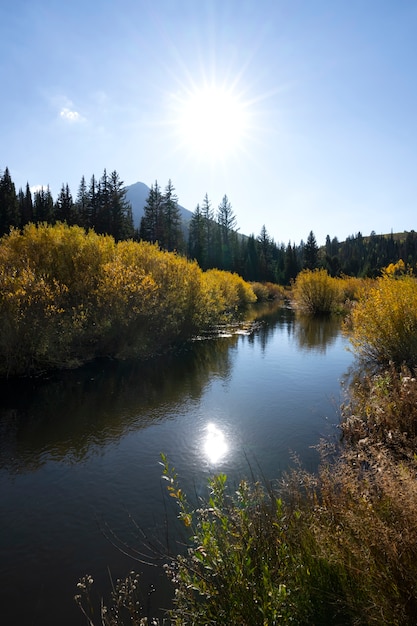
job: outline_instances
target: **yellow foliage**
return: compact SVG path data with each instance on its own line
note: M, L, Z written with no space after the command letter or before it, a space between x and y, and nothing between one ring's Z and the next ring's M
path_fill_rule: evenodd
M187 337L205 327L218 323L222 315L257 299L252 289L239 275L216 271L203 273L196 263L172 253L163 252L153 244L128 241L116 243L113 238L62 224L53 226L28 224L22 233L15 230L0 240L0 322L2 330L0 341L0 375L22 373L49 367L60 367L81 362L99 355L145 355L172 341Z
M313 314L326 314L332 312L343 299L343 295L341 289L341 285L338 279L331 277L325 269L317 269L315 270L304 270L298 274L293 289L293 298L296 306L306 312Z
M342 293L342 297L344 301L348 301L353 302L358 300L361 296L365 292L374 285L375 282L374 279L366 278L359 278L348 276L343 276L338 279L338 283Z
M206 274L209 279L214 279L214 282L221 293L223 299L226 305L226 309L230 311L236 310L244 305L256 302L256 296L250 284L244 281L240 276L235 273L231 273L221 270L214 269L206 271Z
M392 263L382 270L382 274L388 277L400 276L405 274L406 270L406 267L404 262L401 258L397 263Z
M386 272L381 278L377 279L375 286L365 292L351 313L352 335L352 344L361 356L382 363L392 362L398 364L405 362L414 367L417 363L417 281L412 277L407 275L399 279L392 278Z

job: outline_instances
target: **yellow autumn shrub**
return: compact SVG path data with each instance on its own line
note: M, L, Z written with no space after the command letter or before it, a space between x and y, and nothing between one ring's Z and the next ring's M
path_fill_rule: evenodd
M292 295L296 307L310 314L326 314L330 313L336 309L337 305L343 301L343 296L341 290L341 286L337 279L330 276L326 270L322 269L304 270L299 273L293 286Z
M377 279L374 287L365 292L351 312L350 321L352 329L351 341L358 354L366 359L383 364L393 363L400 364L404 362L411 366L417 365L417 283L415 278L409 274L397 279L386 273L382 277Z
M162 251L155 244L127 241L116 243L113 238L62 224L52 226L28 224L22 232L15 230L0 240L0 375L18 374L77 364L98 356L142 356L151 354L165 345L188 337L202 329L219 322L223 314L233 312L256 297L250 285L237 275L215 270L204 274L197 264L175 254Z
M243 280L238 274L216 269L211 269L206 272L208 279L213 279L221 293L225 306L225 310L230 312L235 311L240 307L256 302L257 298L250 284Z

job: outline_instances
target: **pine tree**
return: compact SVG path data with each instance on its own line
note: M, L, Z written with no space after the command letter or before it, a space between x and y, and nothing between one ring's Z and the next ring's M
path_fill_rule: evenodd
M33 203L34 217L36 222L40 223L45 222L51 224L55 222L54 208L54 204L52 196L50 190L49 185L46 189L42 186L40 190L34 192L34 199Z
M251 281L255 281L259 280L259 248L258 244L253 233L248 238L246 243L246 247L244 257L244 267L243 276L246 280Z
M62 184L61 190L55 203L54 212L55 210L55 218L57 221L64 222L69 225L74 225L77 221L76 210L73 199L68 184Z
M151 186L144 209L144 214L141 220L139 235L141 239L154 243L159 242L162 234L161 214L162 196L160 188L156 180L155 184Z
M23 190L19 190L18 198L19 202L20 228L22 228L27 224L34 221L34 213L32 195L29 185L27 182L25 193Z
M329 234L327 234L326 237L325 245L325 249L326 255L331 256L332 252L331 240Z
M237 221L231 205L226 194L223 198L218 208L217 219L219 225L226 236L230 235L230 231L235 230L236 228Z
M94 173L91 178L89 187L88 192L88 198L86 216L86 228L96 229L97 221L97 215L99 207L99 185L96 180Z
M11 178L8 168L6 168L0 179L0 236L1 236L9 232L10 227L19 227L20 223L19 208L18 198L16 193L15 186Z
M112 230L112 215L109 178L105 168L102 177L100 178L97 190L97 206L94 230L100 234L113 234Z
M214 209L213 211L207 192L204 197L201 212L204 222L204 242L203 249L204 255L202 259L201 266L204 269L208 269L215 266L215 232L217 228L217 223L215 222Z
M217 219L220 231L221 251L223 269L230 270L232 269L235 258L236 237L234 235L237 221L227 196L225 194L218 208Z
M163 229L163 238L160 242L161 247L169 251L179 250L183 250L183 239L181 225L181 216L178 204L178 199L175 193L175 190L170 179L164 191L161 204Z
M202 267L206 256L205 243L205 219L198 203L192 216L189 227L188 254L190 258L196 260L198 264Z
M291 242L289 242L286 248L285 254L284 267L284 278L285 284L290 284L291 281L294 280L299 272L300 268L297 257L297 251L295 245L291 245Z
M75 203L75 207L78 223L81 226L87 229L91 226L90 222L89 213L89 194L86 182L84 175L83 175L80 182Z
M310 231L303 251L304 261L304 267L311 270L315 269L318 265L318 251L319 249L313 231Z
M263 225L257 240L259 249L259 273L258 280L267 281L274 281L275 277L275 274L273 266L273 248L275 244L272 241L266 229L265 225Z
M134 229L131 204L126 199L126 189L123 182L117 172L113 171L108 180L109 197L110 207L110 233L118 241L132 238L134 234Z

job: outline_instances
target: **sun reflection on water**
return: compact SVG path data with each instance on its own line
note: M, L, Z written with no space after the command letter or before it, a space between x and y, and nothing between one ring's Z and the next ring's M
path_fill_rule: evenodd
M203 450L206 457L210 463L217 463L224 457L228 450L228 445L223 432L213 423L209 423L206 428L206 432L203 444Z

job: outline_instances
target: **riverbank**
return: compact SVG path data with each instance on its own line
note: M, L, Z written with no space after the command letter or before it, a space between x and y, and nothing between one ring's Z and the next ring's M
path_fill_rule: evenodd
M116 243L112 237L61 224L53 226L28 224L22 232L16 230L1 239L0 248L0 373L1 377L39 375L52 370L76 367L97 357L126 358L138 357L145 358L233 317L239 309L257 300L252 287L236 274L215 270L202 271L197 264L175 254L161 251L158 246L143 242L124 241Z

